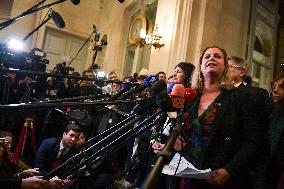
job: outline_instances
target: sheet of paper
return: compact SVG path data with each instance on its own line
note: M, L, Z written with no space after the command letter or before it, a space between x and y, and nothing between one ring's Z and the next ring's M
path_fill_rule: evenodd
M169 164L164 166L162 173L169 175L173 175L183 177L199 179L207 179L210 174L215 171L211 171L211 169L201 170L196 169L194 166L183 157L182 156L180 160L180 154L178 153L177 152ZM176 170L177 168L177 172ZM175 173L176 171L176 175Z

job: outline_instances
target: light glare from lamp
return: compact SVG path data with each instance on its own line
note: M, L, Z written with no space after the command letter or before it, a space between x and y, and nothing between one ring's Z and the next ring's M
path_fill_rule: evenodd
M140 37L141 39L145 39L146 37L146 29L143 29L143 27L140 31Z
M147 34L145 38L146 44L151 44L152 42L152 36L148 34L148 36Z
M20 40L14 39L10 39L12 40L8 41L8 47L15 50L23 50L24 45L22 41Z
M97 73L97 77L100 78L104 78L106 74L104 73L106 72L100 71Z

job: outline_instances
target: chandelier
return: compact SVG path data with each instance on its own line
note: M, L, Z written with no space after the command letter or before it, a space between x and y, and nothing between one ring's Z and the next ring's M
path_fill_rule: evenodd
M158 30L158 24L156 24L154 28L153 32L146 34L146 30L145 29L141 29L140 32L140 36L141 40L140 42L140 46L143 45L141 46L145 45L149 45L151 49L151 45L152 46L156 49L158 48L159 49L165 45L162 41L162 37L163 36L159 35Z

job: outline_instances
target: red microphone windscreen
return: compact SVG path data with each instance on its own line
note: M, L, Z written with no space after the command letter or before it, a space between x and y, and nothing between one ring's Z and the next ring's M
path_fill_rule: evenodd
M184 99L185 97L186 102L190 102L194 99L196 95L196 91L192 88L186 88L185 90L185 94Z
M175 108L179 109L184 108L185 100L185 99L180 97L176 97L172 96L171 98L172 102L172 107Z
M181 84L176 84L173 88L170 95L171 96L172 104L173 108L177 108L179 109L184 108L185 98L184 100L185 91L185 87Z
M185 93L185 87L181 84L175 84L171 92L171 96L175 96L183 98Z

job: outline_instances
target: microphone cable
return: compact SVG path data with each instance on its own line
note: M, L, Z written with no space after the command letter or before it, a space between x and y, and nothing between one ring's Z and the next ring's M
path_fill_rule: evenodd
M47 16L51 13L53 9L51 8L50 7L47 13L46 13L44 18L43 18L41 23L45 22L43 21L46 20Z

